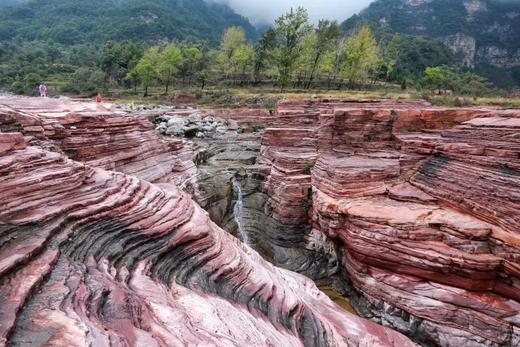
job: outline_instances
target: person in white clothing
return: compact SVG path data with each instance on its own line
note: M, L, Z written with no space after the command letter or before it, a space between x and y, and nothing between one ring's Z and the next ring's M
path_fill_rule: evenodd
M42 82L39 87L39 92L41 97L46 97L47 95L47 93L48 89L46 85Z

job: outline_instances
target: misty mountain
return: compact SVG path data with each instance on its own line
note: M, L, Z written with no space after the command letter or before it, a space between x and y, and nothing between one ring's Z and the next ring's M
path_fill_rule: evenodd
M478 0L376 0L366 9L343 23L343 27L348 30L364 22L368 22L377 27L384 30L418 36L428 36L438 38L451 48L458 57L460 66L474 69L492 78L501 85L515 83L520 86L520 1ZM500 71L500 79L495 78Z
M247 19L237 14L226 5L211 3L201 0L65 0L0 0L0 5L9 5L0 7L0 41L19 39L25 41L39 40L56 42L67 45L90 42L101 43L110 40L131 40L152 43L169 40L206 41L214 45L219 41L224 30L229 26L236 25L243 27L250 38L256 37L256 30Z

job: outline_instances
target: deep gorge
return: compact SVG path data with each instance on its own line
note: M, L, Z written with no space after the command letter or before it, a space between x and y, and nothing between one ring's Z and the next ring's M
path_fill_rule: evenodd
M20 346L26 338L81 344L112 340L132 345L211 341L218 345L305 345L309 346L378 345L412 345L400 332L423 346L514 346L519 344L520 231L520 114L517 110L435 108L420 100L345 100L309 99L280 101L275 112L259 109L159 109L130 114L123 112L95 112L88 104L9 98L0 100L0 198L7 203L0 210L1 233L0 291L12 299L0 312L0 343ZM269 264L307 276L339 301L338 293L348 299L358 315L381 325L371 324L336 307L309 280ZM205 320L201 304L220 318L213 326ZM198 324L186 326L171 318L178 314ZM24 286L12 287L24 278L32 278ZM259 255L242 246L241 241L255 249Z

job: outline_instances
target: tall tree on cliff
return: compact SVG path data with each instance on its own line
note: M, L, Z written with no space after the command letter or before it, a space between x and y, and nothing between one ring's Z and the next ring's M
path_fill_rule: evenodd
M311 29L309 22L307 10L299 6L296 10L292 9L288 13L283 15L275 20L275 30L277 34L277 45L274 55L279 74L279 81L282 92L290 81L294 70L295 63L297 60L301 47L300 43L305 36Z

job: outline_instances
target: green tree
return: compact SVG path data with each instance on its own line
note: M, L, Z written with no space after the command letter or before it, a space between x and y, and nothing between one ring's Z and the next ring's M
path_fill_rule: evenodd
M74 73L72 79L72 83L66 86L66 91L71 92L88 92L93 93L99 90L102 85L106 79L105 73L98 68L80 67Z
M276 30L270 28L264 32L258 42L255 46L254 51L253 81L254 85L258 83L267 66L271 63L272 57L271 52L275 46L276 34Z
M323 73L327 75L327 88L331 88L332 84L336 82L341 72L345 58L346 53L345 50L345 46L346 38L340 38L332 50L326 52L322 60L321 67Z
M41 76L36 73L29 73L24 77L23 86L23 90L24 94L29 95L36 95L37 93L36 91L39 85L42 81L42 80Z
M23 94L24 92L24 86L22 82L19 77L20 76L16 76L16 77L10 86L10 90L12 93L19 94Z
M128 72L125 77L125 82L126 82L133 87L134 91L134 94L137 94L137 89L139 82L139 75L136 68L134 67L132 70L128 71Z
M233 71L235 75L239 75L242 80L246 79L248 72L252 66L254 57L254 50L253 46L244 44L237 49L233 58L233 63L234 71Z
M470 95L479 97L491 93L494 86L492 83L485 78L477 74L469 72L465 72L467 73L463 73L460 79L460 87L458 91L462 94Z
M193 46L184 46L182 49L182 54L183 62L179 68L179 75L182 79L183 86L188 80L188 86L191 86L191 83L197 72L199 68L201 68L203 52L200 48Z
M110 85L121 85L125 77L130 70L134 68L137 63L142 56L143 50L140 46L135 43L129 42L117 43L109 41L103 47L101 53L99 67L100 65L101 70L105 72L107 78L106 82Z
M277 44L274 53L275 61L279 74L279 81L282 92L290 81L292 76L295 64L299 55L301 46L300 44L302 40L311 28L309 24L308 15L307 11L302 7L298 7L296 10L292 9L287 13L281 16L275 20L275 30L277 34Z
M160 58L159 51L158 47L152 47L147 50L144 55L139 61L135 67L135 74L138 78L144 88L144 97L148 96L148 89L154 80L158 77L158 73L157 68Z
M252 65L254 55L254 51L253 47L245 42L245 33L242 28L235 27L231 27L224 33L217 59L221 70L224 76L228 79L232 79L234 83L239 76L243 78L246 74L246 70Z
M310 89L316 73L317 69L320 64L322 59L327 52L333 50L335 44L336 46L341 36L341 29L336 21L320 20L317 27L315 30L314 53L313 53L311 69L308 81L307 82L307 89Z
M213 68L214 63L216 60L216 51L208 49L207 47L202 47L199 51L199 53L196 57L192 75L197 82L200 83L200 88L204 89L208 80L212 79L214 69ZM191 77L190 82L191 84Z
M476 74L468 72L461 72L456 68L451 66L443 65L442 66L432 67L426 67L423 80L426 88L433 89L448 89L460 94L480 96L491 92L492 84L490 83L484 78Z
M386 74L386 78L390 81L401 83L404 78L410 81L418 81L422 79L426 68L432 66L451 65L455 63L455 59L451 50L443 43L437 40L431 38L415 37L399 34L395 34L390 37L385 37L382 52L382 58L384 67Z
M308 31L302 39L298 49L299 53L294 66L294 74L293 72L294 85L301 87L305 87L308 81L312 71L316 45L317 45L317 34L313 31Z
M347 39L345 47L345 58L343 62L342 75L347 81L352 88L354 85L367 82L371 75L377 68L379 60L379 53L377 43L368 25L364 25L360 29Z
M240 27L232 26L227 29L224 34L220 45L221 51L227 59L231 59L235 53L238 48L245 43L245 33L244 29Z
M165 93L168 94L170 83L171 85L174 76L183 62L183 56L181 50L176 44L170 44L164 47L159 56L158 60L158 73L161 80L165 86Z
M445 89L456 90L459 82L460 77L457 70L453 67L442 65L444 66L432 67L428 67L425 69L424 78L425 86L430 89Z

